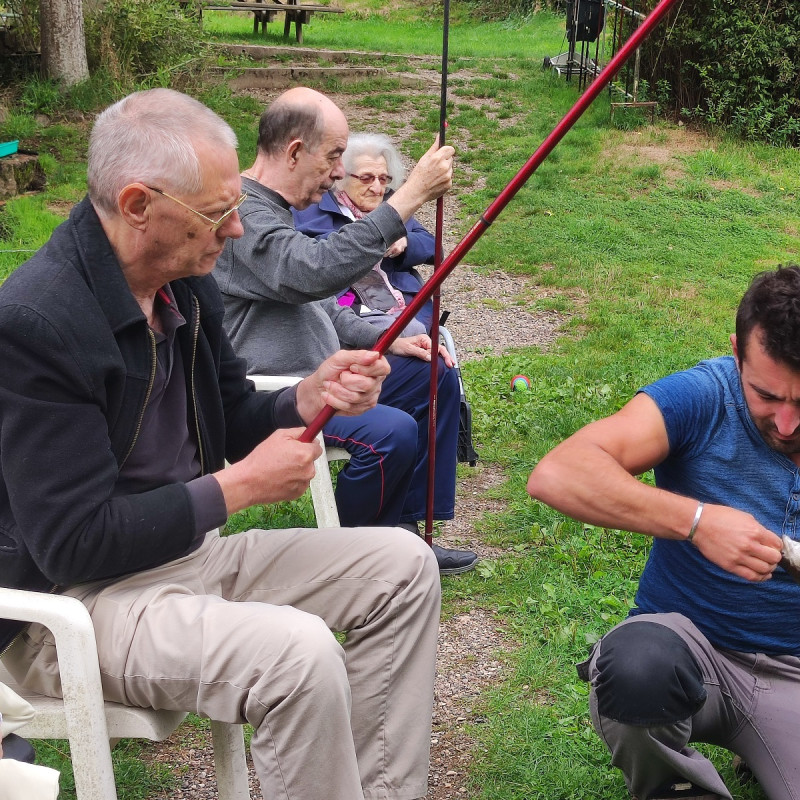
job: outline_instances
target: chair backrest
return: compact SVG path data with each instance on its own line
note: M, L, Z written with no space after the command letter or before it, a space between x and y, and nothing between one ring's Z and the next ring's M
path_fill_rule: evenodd
M310 484L310 490L318 528L336 527L340 524L328 462L336 460L349 460L349 453L342 448L334 447L326 448L321 431L317 437L323 449L322 453L315 463L315 475ZM253 381L258 391L274 391L281 388L294 385L299 382L302 378L290 376L279 376L249 375L248 378Z

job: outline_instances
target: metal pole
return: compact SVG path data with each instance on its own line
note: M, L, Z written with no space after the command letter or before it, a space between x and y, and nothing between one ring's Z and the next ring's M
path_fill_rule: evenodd
M446 278L478 240L564 136L613 78L627 59L642 43L677 0L661 0L626 42L515 176L490 205L471 229L444 260L440 266L390 327L379 337L374 349L383 354ZM301 436L301 441L310 443L336 411L327 405L318 414Z
M431 330L431 355L428 424L428 452L426 510L424 537L427 544L432 545L435 480L438 388L440 289L440 284L434 290ZM440 108L439 135L439 147L444 146L446 137L447 117L447 87L449 32L449 0L444 0L444 5ZM442 249L444 200L443 196L437 199L436 207L434 272L441 267L443 255Z

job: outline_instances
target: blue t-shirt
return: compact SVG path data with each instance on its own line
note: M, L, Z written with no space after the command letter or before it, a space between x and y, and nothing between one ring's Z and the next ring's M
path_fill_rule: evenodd
M670 447L669 457L654 470L658 487L710 503L721 504L748 512L770 531L798 540L798 515L800 511L800 469L788 457L771 449L764 441L750 417L734 358L729 356L703 362L689 370L671 375L640 390L653 399L663 415ZM728 573L706 559L699 550L687 542L656 538L640 581L632 614L678 612L691 619L715 646L740 652L800 655L800 588L780 566L768 582L754 583Z

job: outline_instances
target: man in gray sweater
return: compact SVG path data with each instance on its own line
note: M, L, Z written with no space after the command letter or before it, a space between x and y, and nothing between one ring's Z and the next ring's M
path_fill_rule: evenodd
M406 235L405 223L424 203L444 194L451 187L453 148L433 145L411 172L406 182L374 211L319 242L296 231L290 208L305 208L318 200L345 173L341 158L350 131L343 113L329 98L308 88L295 88L284 93L267 108L260 120L257 159L242 175L248 201L239 209L245 235L227 243L214 272L225 302L225 327L238 354L246 359L251 373L305 376L317 368L326 357L340 348L373 348L381 331L335 301L334 295L366 274L394 242ZM430 338L422 334L395 340L388 353L393 372L384 384L378 407L343 426L337 418L324 426L325 441L347 448L352 458L338 478L336 496L342 525L401 525L413 530L425 515L427 488L427 433ZM434 519L451 519L454 514L459 392L450 357L444 352L440 362ZM474 568L478 557L472 552L434 547L442 574L457 574Z

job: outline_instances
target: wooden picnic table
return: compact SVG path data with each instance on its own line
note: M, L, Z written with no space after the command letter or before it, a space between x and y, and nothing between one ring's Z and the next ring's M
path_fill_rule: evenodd
M202 25L202 14L204 10L235 11L241 11L253 13L254 17L254 34L258 32L260 23L262 35L266 33L267 22L272 21L278 13L285 13L284 37L289 37L291 22L295 24L296 42L303 43L302 27L309 22L312 15L316 13L343 13L343 9L329 6L300 3L295 0L284 2L280 0L234 0L228 4L214 4L201 0L197 5L199 13L200 24Z

